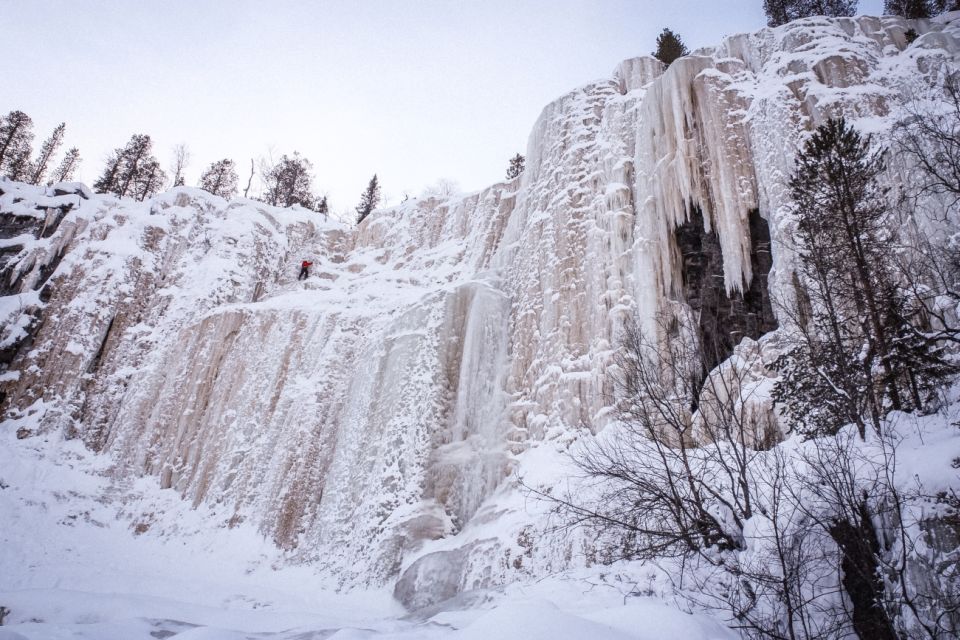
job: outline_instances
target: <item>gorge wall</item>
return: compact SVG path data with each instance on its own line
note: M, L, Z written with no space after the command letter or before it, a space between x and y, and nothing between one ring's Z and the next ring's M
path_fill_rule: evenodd
M668 70L648 56L622 62L611 77L572 91L546 107L530 135L526 171L518 178L463 197L418 199L375 213L354 229L301 209L282 210L249 200L224 201L199 190L180 187L144 203L93 195L83 185L61 185L45 190L0 180L2 283L2 426L29 438L60 430L109 457L119 493L129 478L147 475L209 513L223 527L251 522L299 562L311 562L339 587L393 584L406 605L421 606L464 590L542 574L579 560L589 542L545 534L541 510L520 498L516 471L546 485L560 473L541 464L579 438L589 438L608 424L613 390L608 374L621 327L632 317L654 334L663 313L693 323L722 357L735 348L749 348L765 359L780 304L790 304L792 276L786 186L797 148L815 125L841 113L866 132L887 133L909 100L956 69L960 40L960 13L911 23L899 18L810 19L735 37L672 63ZM911 168L891 161L891 181L907 181ZM302 258L315 262L311 279L295 281ZM161 535L167 525L160 515L150 522ZM908 45L909 27L921 35Z

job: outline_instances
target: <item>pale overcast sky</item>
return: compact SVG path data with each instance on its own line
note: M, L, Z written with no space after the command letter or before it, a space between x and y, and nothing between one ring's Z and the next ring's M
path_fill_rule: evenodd
M464 190L477 190L502 178L511 155L525 151L528 134L541 109L552 99L594 79L608 77L619 60L652 52L657 34L666 26L679 33L690 49L717 43L725 35L759 29L765 24L761 0L708 3L684 0L468 0L223 0L0 0L5 52L0 63L0 111L25 110L34 120L38 144L60 120L67 123L67 146L79 146L83 159L80 178L90 184L99 174L108 153L135 133L150 133L165 169L174 144L185 142L193 155L186 182L195 185L204 166L224 156L237 160L243 184L250 157L299 151L314 163L317 190L328 192L335 211L352 208L373 172L379 173L385 194L397 202L404 190L415 194L441 177L456 180ZM880 13L881 0L860 2L860 13Z

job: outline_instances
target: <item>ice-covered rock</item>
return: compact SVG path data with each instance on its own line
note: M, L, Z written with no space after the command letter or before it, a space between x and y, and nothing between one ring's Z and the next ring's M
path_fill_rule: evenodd
M607 374L624 320L633 315L652 333L662 312L698 317L757 313L762 319L730 321L725 330L749 337L726 367L745 366L745 383L761 387L768 381L747 356L762 352L773 319L770 296L789 304L792 272L786 190L796 150L815 124L840 113L868 132L887 132L909 96L957 67L960 22L863 18L815 18L728 38L717 46L678 60L667 69L649 57L626 60L611 76L564 95L545 108L529 137L526 172L516 179L455 199L427 198L377 212L353 229L300 209L282 210L249 200L226 201L195 189L178 188L144 203L93 195L84 186L63 184L45 190L0 180L0 286L8 295L0 300L4 427L29 434L60 429L111 457L115 482L146 475L197 505L218 505L232 513L226 524L252 520L296 561L310 561L339 586L391 584L410 605L425 606L460 592L541 574L597 556L591 542L547 536L543 510L518 498L511 471L530 470L578 438L590 438L608 423L613 390ZM533 477L545 488L560 473L545 463ZM703 288L684 281L696 273L712 278L707 305ZM314 261L312 276L302 284L295 279L301 259ZM903 180L911 168L891 162L890 180ZM769 404L747 407L759 425ZM903 33L912 26L921 36L908 46ZM691 270L690 251L705 259Z

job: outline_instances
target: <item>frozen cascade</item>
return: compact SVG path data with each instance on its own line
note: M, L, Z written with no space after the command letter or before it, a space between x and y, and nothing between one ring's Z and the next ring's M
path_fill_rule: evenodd
M812 19L728 38L667 68L648 56L623 61L609 78L568 93L546 107L530 135L525 174L463 197L419 199L377 212L356 228L324 220L304 209L281 210L248 200L224 201L198 190L179 187L144 204L91 194L75 184L42 189L0 180L2 278L11 295L0 299L4 426L29 436L60 429L110 457L117 491L144 474L179 493L221 526L252 523L298 562L310 562L336 586L391 585L408 606L428 605L462 591L543 575L601 555L593 540L549 534L543 505L531 504L516 487L514 472L547 489L557 482L557 452L601 430L609 419L609 369L622 321L634 313L650 328L661 311L684 311L682 258L675 237L677 227L701 214L705 232L715 232L725 291L732 296L748 289L754 277L749 226L755 211L768 223L773 251L769 291L789 300L791 267L786 186L796 149L811 128L828 116L843 113L868 132L888 132L911 89L956 67L960 45L958 14L911 24L899 18ZM314 261L312 279L298 284L295 267L304 256ZM762 339L741 344L737 354L764 353ZM921 35L908 46L904 34L912 26ZM892 162L891 173L910 169Z

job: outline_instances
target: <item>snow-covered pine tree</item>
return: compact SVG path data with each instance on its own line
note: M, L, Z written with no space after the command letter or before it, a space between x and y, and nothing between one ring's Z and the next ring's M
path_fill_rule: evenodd
M42 143L37 159L32 163L30 175L28 181L32 184L38 185L42 183L52 158L62 144L65 131L65 123L61 123L55 129L49 138Z
M932 0L885 0L884 5L884 14L901 16L910 19L929 18L935 11Z
M896 242L886 193L879 180L885 168L881 151L871 150L871 143L842 118L831 119L817 129L801 151L790 185L794 214L797 220L796 250L812 316L807 322L797 318L801 336L800 344L783 355L776 364L781 376L773 393L798 431L813 435L834 433L845 424L855 423L863 437L867 419L879 431L880 419L889 409L922 408L924 391L950 372L936 345L923 339L907 319L906 298L900 289L891 258Z
M657 37L656 48L652 55L668 66L678 58L689 54L688 50L678 35L668 28L664 28L660 35Z
M525 157L518 153L511 159L506 174L506 179L511 180L522 174L525 168Z
M211 163L201 176L200 187L212 194L228 199L235 197L237 193L238 181L238 176L235 163L228 158Z
M166 174L161 168L158 160L152 157L143 162L134 182L132 195L141 201L155 194L161 190L166 180Z
M357 221L358 224L362 222L376 207L379 203L380 199L380 188L377 175L375 173L369 183L367 188L361 197L361 202L356 208L358 216Z
M932 13L935 15L950 11L955 11L960 10L960 0L932 0L931 4L932 6Z
M291 157L284 154L278 163L269 169L264 176L267 187L264 197L267 202L274 206L288 207L297 204L309 208L315 205L315 197L312 192L312 163L295 151Z
M59 166L55 169L51 177L52 183L71 181L75 172L79 165L81 159L78 148L74 147L67 151Z
M768 26L775 27L800 18L821 15L835 17L855 15L857 7L857 0L764 0L764 9L768 19Z
M30 168L30 157L32 152L33 128L32 119L24 112L18 110L10 112L6 117L0 117L0 174L4 174L14 180L22 180L26 178Z
M315 207L315 211L325 216L329 215L329 208L328 199L326 195L324 195L319 198Z

